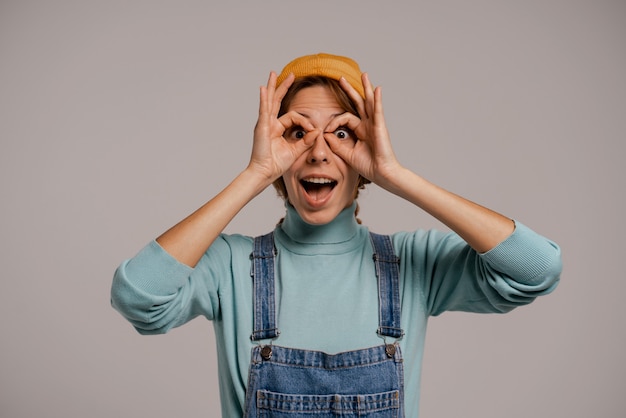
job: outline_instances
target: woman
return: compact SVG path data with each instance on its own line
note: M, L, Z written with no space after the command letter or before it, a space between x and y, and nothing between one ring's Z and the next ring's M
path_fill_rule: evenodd
M143 334L163 333L201 314L213 321L217 339L222 411L224 417L294 417L316 412L320 418L340 412L379 417L418 417L420 372L427 317L448 310L480 312L506 312L556 288L561 268L559 247L517 222L439 188L401 165L394 155L385 124L380 87L375 88L352 59L328 54L317 54L294 59L278 76L272 72L266 87L261 87L259 113L249 165L221 193L148 245L138 254L117 269L112 288L112 304ZM358 189L370 181L421 208L447 225L454 233L431 231L400 232L388 237L373 234L356 219ZM221 233L241 208L273 182L286 203L286 216L270 234L255 238Z

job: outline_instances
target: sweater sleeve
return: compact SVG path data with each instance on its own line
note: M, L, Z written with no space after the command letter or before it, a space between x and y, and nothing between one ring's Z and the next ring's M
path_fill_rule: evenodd
M537 297L552 292L558 284L562 267L561 255L559 246L516 221L516 228L508 238L486 253L477 253L457 235L452 233L446 234L430 231L420 238L416 238L411 250L404 249L404 255L409 259L404 268L412 269L413 278L419 282L415 286L421 290L430 315L437 315L445 311L456 311L504 313L522 305L530 303Z
M213 320L219 309L218 287L219 278L229 270L230 250L221 236L214 243L194 269L179 262L166 252L156 241L152 241L134 257L123 262L115 271L111 291L111 304L118 311L142 334L160 334L185 323L201 315Z

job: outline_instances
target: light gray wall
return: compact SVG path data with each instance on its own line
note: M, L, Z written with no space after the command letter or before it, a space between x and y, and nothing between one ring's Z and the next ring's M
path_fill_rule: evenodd
M258 87L266 82L267 74L299 55L323 51L353 56L384 91L386 116L397 153L404 164L438 184L517 219L562 244L565 266L561 285L554 294L506 316L447 314L431 320L424 364L422 415L426 417L618 417L626 410L624 275L618 266L624 251L624 150L626 110L626 3L619 0L335 1L58 1L4 0L0 3L0 255L3 269L0 304L0 416L9 418L54 417L215 417L219 410L215 353L211 324L201 318L165 336L141 337L108 305L111 274L120 262L224 187L247 163L258 100ZM379 232L441 226L418 210L372 186L361 198L362 219ZM268 190L245 209L227 229L251 235L267 231L282 214L282 203Z

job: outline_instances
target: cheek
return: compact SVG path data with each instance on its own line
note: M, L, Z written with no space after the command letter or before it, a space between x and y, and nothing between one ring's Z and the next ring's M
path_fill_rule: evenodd
M352 171L346 178L346 194L350 192L350 199L352 200L356 197L358 192L359 176L356 172Z
M285 187L287 194L286 198L287 197L295 192L295 187L297 187L298 183L292 170L289 170L284 173L282 177Z
M282 176L283 180L288 192L294 190L299 184L296 177L295 173L303 167L306 163L306 159L304 155L301 155L292 165L289 169L284 172Z
M357 182L358 184L359 175L354 169L341 160L343 166L342 170L345 181L351 185L353 185L356 187Z

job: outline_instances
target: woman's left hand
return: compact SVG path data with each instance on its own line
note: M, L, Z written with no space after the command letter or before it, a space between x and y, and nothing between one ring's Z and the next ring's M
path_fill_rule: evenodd
M374 89L366 74L362 74L365 96L364 100L360 95L345 79L340 80L341 86L356 105L359 117L349 113L344 113L335 117L326 128L325 138L333 152L341 158L362 176L419 207L439 220L462 237L471 246L480 253L489 251L509 236L514 229L514 222L506 217L434 185L400 164L394 154L383 115L382 94L380 87ZM346 127L354 133L357 139L341 139L336 136Z
M382 100L382 92L380 87L373 87L366 73L362 73L362 79L365 95L365 99L343 78L339 81L341 86L356 105L359 117L347 112L335 117L326 128L324 136L333 152L339 156L362 176L384 188L397 170L401 167L394 154L384 118ZM342 127L346 127L354 133L356 139L352 141L338 138L336 132Z

